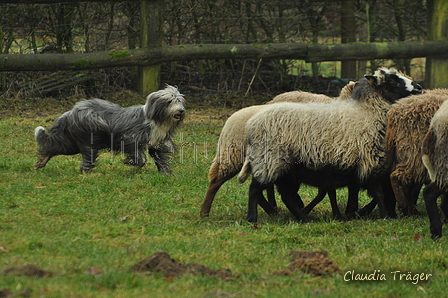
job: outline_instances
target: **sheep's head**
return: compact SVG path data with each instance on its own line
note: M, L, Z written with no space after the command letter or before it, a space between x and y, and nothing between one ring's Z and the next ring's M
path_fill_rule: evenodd
M391 102L394 102L399 99L410 95L423 93L423 89L419 84L415 82L409 77L400 72L395 69L380 68L372 75L367 75L363 76L373 85L376 86L378 91L380 91L387 100Z

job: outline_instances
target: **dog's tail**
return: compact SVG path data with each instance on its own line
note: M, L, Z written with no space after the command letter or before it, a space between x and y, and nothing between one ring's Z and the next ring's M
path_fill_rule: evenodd
M35 136L35 138L36 142L40 143L39 140L42 140L42 134L46 135L44 127L40 126L39 126L37 127L36 127L34 132Z
M44 167L51 157L52 156L50 156L46 154L46 150L48 142L48 136L45 131L44 127L40 126L38 126L37 128L36 126L34 133L35 139L39 146L39 153L42 157L42 158L38 160L34 166L35 169L38 169Z
M39 126L35 128L34 135L35 139L39 147L38 152L41 157L34 166L35 170L44 167L45 167L46 163L54 156L63 154L64 155L69 155L79 153L79 149L74 146L73 142L66 138L64 134L57 131L51 131L48 135L45 131L44 127Z

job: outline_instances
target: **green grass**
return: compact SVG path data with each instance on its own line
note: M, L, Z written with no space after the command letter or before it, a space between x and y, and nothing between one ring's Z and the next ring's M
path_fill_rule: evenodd
M209 166L214 156L218 134L224 122L219 116L229 111L214 109L192 109L175 140L180 149L172 159L173 176L164 176L157 173L155 166L151 163L138 171L121 163L122 157L118 154L102 153L97 167L92 174L79 174L80 156L58 156L51 160L45 168L34 171L33 166L37 158L33 130L38 125L50 126L52 120L67 108L62 102L60 108L33 114L31 107L25 110L3 111L0 123L0 137L2 141L0 160L0 275L5 269L30 264L55 273L50 277L38 278L3 274L0 279L0 290L8 287L16 296L26 289L31 291L31 297L365 297L444 297L448 283L448 262L446 237L435 243L429 237L429 221L425 216L390 220L378 219L377 211L368 219L348 221L335 221L331 219L331 210L327 198L312 211L313 222L306 224L296 223L280 202L281 213L276 217L269 217L260 210L259 229L254 229L245 220L248 184L241 185L234 179L225 184L218 193L209 218L199 218L199 210L208 184L207 175ZM159 250L165 250L176 260L183 263L195 262L216 269L230 269L235 277L228 280L211 277L186 275L175 279L167 279L159 274L147 275L131 273L130 266ZM286 269L290 261L287 254L292 250L327 250L330 258L340 267L341 272L330 276L318 277L295 270L290 276L272 275L274 271ZM345 273L351 270L360 273L373 273L376 269L387 275L387 281L344 281ZM391 272L399 270L404 273L429 273L433 276L426 282L394 281ZM317 190L303 186L300 192L305 201L310 201ZM338 191L340 209L344 209L347 194L345 190ZM84 273L93 266L104 272L99 277ZM418 209L425 215L423 200L419 200ZM367 203L370 199L362 192L361 204ZM413 241L416 234L422 235L420 241Z

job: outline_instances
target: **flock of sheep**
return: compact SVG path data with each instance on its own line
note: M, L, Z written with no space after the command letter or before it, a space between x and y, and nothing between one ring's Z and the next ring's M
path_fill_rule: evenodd
M331 98L323 95L297 91L281 94L266 104L248 107L234 113L225 123L218 142L217 152L209 171L210 182L200 212L201 216L208 216L216 193L225 182L237 175L240 183L252 176L249 192L247 221L257 223L257 204L262 207L269 215L277 213L273 187L276 186L282 200L291 213L300 221L308 221L307 215L328 193L334 217L341 218L336 199L336 188L349 187L346 214L348 218L366 215L378 204L380 217L397 217L395 206L404 215L418 213L415 204L422 186L426 185L423 194L430 222L431 238L436 239L442 236L442 221L438 211L437 198L442 197L441 208L445 217L448 217L448 206L446 199L448 188L448 134L448 89L422 90L421 86L395 69L382 68L356 82L351 82L342 89L339 97ZM306 207L298 193L301 183L319 188L318 195ZM365 188L373 200L362 209L358 209L358 191ZM268 201L263 195L263 190L267 190Z

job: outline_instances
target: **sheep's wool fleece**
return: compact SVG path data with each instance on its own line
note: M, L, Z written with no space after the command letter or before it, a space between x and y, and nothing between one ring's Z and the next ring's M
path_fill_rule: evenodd
M424 155L423 160L431 178L440 188L446 191L448 190L448 155L447 151L448 145L448 101L445 101L440 108L435 114L431 121L430 129L428 134L432 134L432 139L426 149L424 145L423 151ZM426 139L424 144L427 144Z
M314 102L329 103L339 99L346 99L351 97L355 82L350 82L341 90L339 98L334 98L321 94L317 94L300 91L296 91L286 92L278 95L273 99L264 105L259 105L247 107L240 110L231 115L227 120L223 128L219 138L216 155L211 165L208 176L210 181L224 177L229 177L237 174L240 170L244 162L248 145L248 141L246 137L245 128L246 123L251 117L271 104L288 101L289 102Z
M320 103L282 103L274 104L260 112L250 119L246 125L246 132L248 136L250 145L247 158L251 168L253 177L260 183L265 184L273 182L299 164L309 169L316 170L331 166L341 170L356 169L358 178L361 182L369 176L375 168L383 165L385 161L385 154L383 146L387 111L391 105L380 98L373 96L363 100L349 99L326 104Z
M257 105L244 108L231 115L227 120L223 128L219 138L216 155L209 172L209 179L213 180L216 174L219 177L224 177L234 175L239 171L244 161L246 148L248 147L248 143L244 133L244 128L246 123L252 116L266 107L265 105Z
M435 89L428 90L423 94L411 96L400 100L394 104L388 113L388 125L386 133L386 150L393 152L393 165L398 178L402 183L407 184L412 182L421 183L429 183L429 176L422 162L421 155L421 145L430 125L431 120L444 101L448 100L448 89Z

